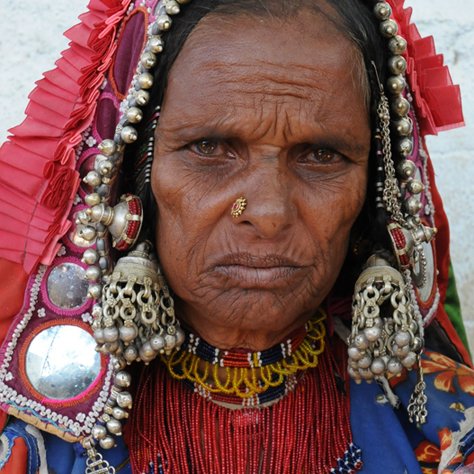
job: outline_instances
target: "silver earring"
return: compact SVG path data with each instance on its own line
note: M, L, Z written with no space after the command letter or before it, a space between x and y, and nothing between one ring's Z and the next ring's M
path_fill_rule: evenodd
M349 339L349 372L354 380L371 380L381 377L397 375L405 368L409 370L413 368L423 347L422 328L413 310L410 294L407 288L402 274L391 266L386 259L378 255L372 255L368 260L366 267L356 282L353 303L353 314L351 335Z
M122 359L128 364L137 361L150 362L160 353L168 353L180 347L184 340L184 335L175 316L173 300L153 253L151 244L147 241L141 243L126 256L119 259L112 274L106 277L103 288L101 316L93 321L94 335L100 350L115 356L118 360Z

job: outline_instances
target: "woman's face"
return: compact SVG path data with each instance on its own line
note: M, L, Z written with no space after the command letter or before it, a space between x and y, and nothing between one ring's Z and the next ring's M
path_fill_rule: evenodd
M262 349L278 341L309 318L331 289L339 273L347 252L350 230L363 205L366 187L370 134L369 119L362 79L360 53L324 16L306 12L290 20L241 16L229 17L210 15L201 22L188 39L171 70L157 131L152 177L152 189L158 205L156 240L159 257L169 283L177 296L177 314L208 341L220 347L242 347ZM241 196L248 200L246 210L237 219L231 216L232 203Z

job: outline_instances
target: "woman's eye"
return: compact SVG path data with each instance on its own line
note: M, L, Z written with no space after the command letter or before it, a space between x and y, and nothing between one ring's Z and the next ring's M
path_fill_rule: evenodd
M310 159L322 164L333 162L339 158L340 156L339 154L332 150L321 148L323 149L314 149L310 151L309 155Z
M191 150L200 155L207 156L215 156L221 153L220 145L218 141L210 139L202 139L191 144L190 146Z

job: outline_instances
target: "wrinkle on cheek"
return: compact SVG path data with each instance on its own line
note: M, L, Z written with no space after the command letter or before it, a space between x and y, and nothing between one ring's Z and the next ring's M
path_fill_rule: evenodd
M178 172L173 172L163 166L157 166L153 171L152 187L154 196L159 210L175 213L176 217L180 216L183 210L190 210L199 208L201 203L205 198L206 194L209 190L204 189L200 194L195 192L202 189L201 177L192 172L185 169Z
M333 222L337 226L342 222L349 222L355 220L363 205L366 193L365 184L365 178L362 183L360 179L354 178L349 174L343 174L339 179L323 178L316 181L312 188L306 189L302 199L309 203L313 203L312 207L330 217L329 222Z

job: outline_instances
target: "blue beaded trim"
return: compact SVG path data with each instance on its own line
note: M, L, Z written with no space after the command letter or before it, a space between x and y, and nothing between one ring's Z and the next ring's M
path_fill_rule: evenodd
M332 474L353 474L360 470L363 466L362 455L362 450L353 443L350 443L348 450L345 452L343 457L337 460L337 467L331 469L330 472Z
M211 364L225 366L225 359L228 352L217 348L209 344L199 337L191 333L187 333L185 338L184 347L187 352L192 353ZM254 366L261 367L275 363L292 355L292 339L286 341L278 344L266 350L257 353L258 363ZM250 367L253 367L254 353L248 352L246 359Z
M161 456L162 455L158 454L156 465L156 468L157 474L165 474L164 466L162 462ZM152 460L149 464L150 471L149 469L148 473L143 473L146 474L154 474L155 472L155 464Z

